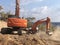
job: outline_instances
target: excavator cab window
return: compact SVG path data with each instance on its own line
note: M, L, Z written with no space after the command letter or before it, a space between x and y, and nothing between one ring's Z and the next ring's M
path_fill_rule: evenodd
M8 15L8 18L21 18L14 15Z

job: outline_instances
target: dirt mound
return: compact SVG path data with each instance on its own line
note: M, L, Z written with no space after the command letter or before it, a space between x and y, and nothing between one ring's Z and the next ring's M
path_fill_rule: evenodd
M0 21L0 31L1 29L1 28L6 27L7 27L7 23L4 21Z
M41 38L40 36L37 36L37 34L32 35L32 34L29 35L25 34L18 36L20 35L13 35L5 34L7 35L0 34L0 45L58 45L59 44L60 45L60 42L54 41L47 38L49 37L45 38Z
M36 37L33 35L21 35L23 36L13 35L14 36L10 35L3 35L5 36L0 35L1 36L0 39L2 41L0 41L2 45L46 45L46 41L39 38L40 37Z
M53 38L52 37L55 37L57 35L54 33L54 35L50 36L47 35L45 32L42 31L40 31L38 33L35 34L30 34L28 35L28 34L23 34L23 35L13 35L13 34L5 34L4 36L3 34L0 34L0 45L60 45L60 41L54 41L54 40L52 40ZM7 23L3 21L0 21L0 30L2 27L7 27ZM60 33L58 33L55 31L57 34L60 34ZM57 39L57 37L56 38ZM54 36L55 35L55 36ZM51 38L52 38L52 39Z
M50 38L53 40L60 41L60 27L57 27L54 32Z

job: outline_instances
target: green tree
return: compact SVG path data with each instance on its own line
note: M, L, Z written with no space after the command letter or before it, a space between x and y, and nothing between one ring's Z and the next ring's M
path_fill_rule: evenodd
M1 7L0 5L0 12L3 8L2 5Z
M1 19L4 20L5 18L5 12L1 12Z
M1 13L1 18L2 20L6 20L8 17L8 15L12 15L10 12L10 11L6 13L4 11L2 12Z
M34 17L28 17L26 18L28 21L28 27L32 27L33 23L36 18Z
M37 18L33 17L28 17L26 19L30 22L32 22Z
M10 13L12 12L10 11L8 11L5 16L5 18L8 18L9 15L14 15Z

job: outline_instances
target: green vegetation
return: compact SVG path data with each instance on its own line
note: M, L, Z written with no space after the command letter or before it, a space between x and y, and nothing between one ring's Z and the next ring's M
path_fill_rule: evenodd
M28 27L32 27L33 23L35 19L35 17L28 17L26 18L28 21Z
M0 12L3 8L2 5L1 7L0 5Z
M57 28L57 27L52 24L51 25L50 30L53 31Z
M5 20L6 21L8 17L8 15L11 15L10 12L5 13L4 11L0 13L1 18L0 16L1 20Z
M5 20L5 22L8 17L8 15L12 15L9 10L7 13L1 10L5 9L1 6L0 7L0 20Z
M46 29L46 24L41 24L38 26L39 30L45 31ZM50 31L54 31L56 28L57 27L51 24L50 27Z

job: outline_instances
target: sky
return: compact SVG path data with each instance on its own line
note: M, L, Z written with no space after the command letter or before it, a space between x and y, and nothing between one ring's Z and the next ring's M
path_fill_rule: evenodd
M37 21L38 20L43 19L43 18L50 17L51 18L51 22L60 22L60 0L20 0L20 17L35 17ZM17 0L0 0L0 5L2 5L4 9L2 10L6 12L11 11L12 14L15 14L15 1Z

